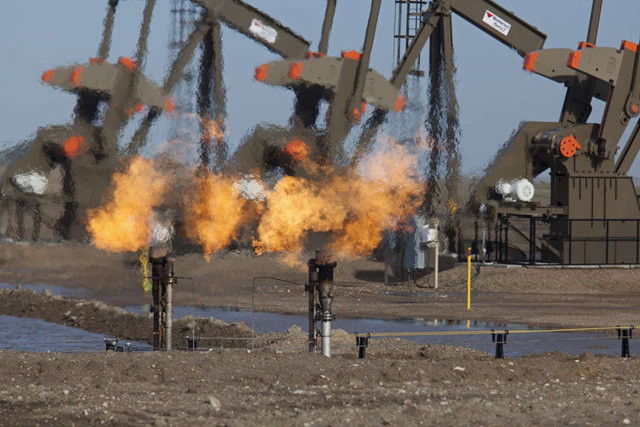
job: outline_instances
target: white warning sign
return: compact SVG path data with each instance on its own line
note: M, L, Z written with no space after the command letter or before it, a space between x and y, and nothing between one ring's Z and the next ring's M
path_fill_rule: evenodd
M277 31L272 27L266 25L257 19L253 19L250 26L249 31L259 37L271 44L275 43L277 36Z
M498 31L505 36L507 36L510 30L511 26L512 25L495 15L494 13L487 10L483 18L483 22L487 24L491 27Z

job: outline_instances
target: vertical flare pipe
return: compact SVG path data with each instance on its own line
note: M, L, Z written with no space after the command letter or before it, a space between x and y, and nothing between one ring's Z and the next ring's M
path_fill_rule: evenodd
M328 321L323 320L321 326L321 334L322 356L330 358L331 356L331 320L326 320Z
M158 262L158 260L152 257L153 248L150 249L150 261L152 265L152 290L153 304L151 308L153 315L153 349L158 351L161 347L161 330L160 326L161 294L161 279L164 274L164 268L162 264Z
M319 320L322 322L321 329L322 355L326 357L331 357L331 323L336 317L332 310L332 306L334 298L334 292L333 271L337 264L330 253L326 251L318 250L316 253L315 264L318 268L318 283L317 287L320 310Z
M310 259L308 262L309 275L307 288L308 296L308 306L309 328L309 345L308 347L309 353L315 353L317 344L316 339L317 328L316 317L316 297L318 281L318 277L317 268L315 263L315 259Z
M174 258L166 258L166 270L165 272L166 276L165 280L166 294L166 298L165 311L166 309L165 320L166 325L165 332L165 350L172 350L172 334L173 312L173 285L176 283L174 271Z

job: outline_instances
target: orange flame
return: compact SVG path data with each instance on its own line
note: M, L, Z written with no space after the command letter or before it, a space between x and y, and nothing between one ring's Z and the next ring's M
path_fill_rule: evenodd
M187 212L187 232L190 238L202 245L206 256L223 249L229 245L246 219L244 208L247 202L238 193L234 186L233 180L216 174L209 173L203 177L197 180L195 192L185 200Z
M115 173L112 179L112 189L110 193L111 200L101 208L93 209L88 212L88 224L87 228L92 237L92 244L98 248L114 252L136 251L150 243L153 231L150 225L154 218L154 207L159 205L166 190L166 181L163 175L155 171L151 161L140 157L133 157L125 173Z
M406 218L415 213L420 204L420 196L423 190L417 171L417 157L411 154L402 146L393 143L386 146L375 155L364 161L356 172L349 174L323 171L312 180L288 176L281 179L267 195L267 205L257 230L259 236L253 241L257 254L268 252L288 252L301 253L305 238L309 232L331 232L330 248L337 256L348 257L370 254L382 241L385 230L394 229L403 226Z

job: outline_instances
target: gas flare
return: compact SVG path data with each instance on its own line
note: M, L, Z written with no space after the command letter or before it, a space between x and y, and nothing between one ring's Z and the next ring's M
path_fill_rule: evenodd
M149 244L153 231L150 226L151 222L155 219L154 208L160 204L167 187L167 183L163 175L155 170L151 161L141 157L133 157L125 173L115 173L112 179L112 188L109 193L111 199L102 207L88 211L88 224L87 228L92 237L92 244L98 248L113 252L136 251Z
M257 253L272 252L301 253L305 238L309 232L331 232L331 240L328 246L334 253L343 257L350 257L369 254L381 243L384 231L401 227L407 217L415 213L421 202L422 185L418 175L417 156L410 154L406 148L395 143L385 144L376 154L362 162L358 169L351 173L341 174L335 171L320 170L318 174L310 179L287 176L281 179L267 195L266 211L261 219L254 244Z
M258 227L258 239L254 240L254 246L258 255L268 252L300 252L303 248L303 239L309 231L326 232L340 228L346 219L347 211L342 203L340 191L346 185L346 180L336 176L333 182L309 181L305 179L291 176L284 176L276 185L273 190L267 192L267 207Z
M187 232L190 238L201 244L207 257L223 249L229 245L237 234L239 228L246 220L245 206L247 201L241 197L232 179L217 174L207 173L205 176L197 179L195 191L185 199L185 203L187 219Z

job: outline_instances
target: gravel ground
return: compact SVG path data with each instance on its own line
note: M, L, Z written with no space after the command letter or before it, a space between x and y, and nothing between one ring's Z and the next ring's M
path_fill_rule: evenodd
M154 425L158 426L207 425L323 426L328 425L615 425L640 424L640 360L591 355L573 356L557 353L497 361L485 352L450 346L425 346L398 339L383 339L372 344L365 360L356 359L354 348L340 349L341 345L352 345L352 338L336 338L332 360L304 353L304 332L292 327L287 333L264 335L253 353L246 348L208 352L65 354L0 351L0 425ZM625 293L635 287L633 270L610 270L604 274L623 272L626 278L614 282L617 295L596 292L579 295L552 292L548 294L484 292L476 296L473 317L516 318L522 323L536 316L539 324L552 323L598 325L607 315L626 310L629 318L637 319L637 300ZM25 290L0 290L0 314L35 318L128 339L149 337L151 318L124 312L101 301L68 299ZM399 287L407 296L388 295L381 285L349 282L341 288L335 309L340 313L363 314L363 307L372 307L388 317L399 317L408 312L433 313L462 311L463 297L454 293ZM228 324L217 319L184 319L176 322L176 341L194 326L200 336L250 336L251 332L243 323ZM304 308L304 296L297 287L267 285L260 288L259 305L285 311L287 306ZM514 280L527 269L502 269L503 277ZM490 282L481 282L484 272L477 279L478 288ZM518 309L513 312L504 311L510 304Z
M204 425L324 426L339 425L620 425L640 423L640 360L595 356L589 353L576 357L558 354L495 361L483 353L456 347L386 348L378 353L372 350L366 360L344 355L330 359L304 354L272 353L266 349L249 355L245 350L221 353L59 354L0 352L0 426L65 425L144 425L167 426Z

